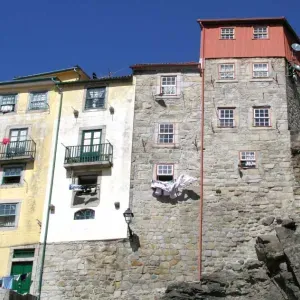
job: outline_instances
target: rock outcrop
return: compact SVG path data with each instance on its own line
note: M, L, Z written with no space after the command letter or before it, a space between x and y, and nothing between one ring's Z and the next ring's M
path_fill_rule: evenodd
M254 300L293 300L300 299L300 234L296 234L296 226L294 221L290 219L283 219L280 227L275 228L276 235L269 235L259 236L256 241L255 249L257 254L257 260L249 260L244 263L241 269L237 271L230 270L224 270L203 276L201 282L185 283L187 282L177 283L169 286L162 298L164 300L182 300L186 299L193 300L199 299L212 300L217 299Z

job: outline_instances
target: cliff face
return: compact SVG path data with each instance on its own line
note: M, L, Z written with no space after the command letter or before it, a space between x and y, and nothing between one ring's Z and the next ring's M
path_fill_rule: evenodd
M259 236L256 241L255 249L257 254L257 260L240 261L235 270L224 270L207 275L202 278L201 282L186 283L186 282L170 285L161 300L167 300L171 299L182 300L187 299L192 300L201 299L210 300L222 298L224 299L245 300L251 299L260 300L293 300L300 299L300 234L297 233L297 229L293 220L289 219L280 220L282 226L274 228L276 235L269 235Z

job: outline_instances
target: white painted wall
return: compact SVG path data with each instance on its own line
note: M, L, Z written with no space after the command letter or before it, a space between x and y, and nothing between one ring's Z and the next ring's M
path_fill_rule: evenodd
M88 240L99 240L123 238L127 237L127 226L122 213L128 208L129 202L130 175L132 140L134 105L134 85L111 84L107 89L106 104L106 110L83 112L85 89L75 89L64 92L62 115L59 134L57 156L52 199L51 203L55 206L55 213L50 215L48 236L47 242L77 241ZM68 189L72 179L67 177L64 162L65 148L62 144L69 146L78 145L79 129L83 127L102 126L106 126L106 131L105 138L108 139L114 148L113 165L110 169L103 169L102 174L100 190L100 204L96 207L91 207L95 212L95 219L91 220L74 220L74 213L81 208L71 208L72 192ZM72 107L79 111L79 116L77 120L74 117ZM115 110L113 117L109 111L109 106L113 106ZM115 209L114 202L120 202L120 210Z

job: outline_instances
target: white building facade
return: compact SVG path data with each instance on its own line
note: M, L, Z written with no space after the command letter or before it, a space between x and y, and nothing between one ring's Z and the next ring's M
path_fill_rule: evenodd
M72 241L107 240L123 238L127 238L127 225L122 215L129 205L130 173L132 140L134 105L134 87L131 76L114 78L98 79L61 84L63 96L62 108L57 145L57 150L48 229L47 243L55 243ZM41 240L45 237L43 233Z

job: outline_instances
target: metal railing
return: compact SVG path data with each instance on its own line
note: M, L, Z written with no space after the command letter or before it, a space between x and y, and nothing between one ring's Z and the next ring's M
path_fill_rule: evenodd
M105 143L103 144L90 145L70 146L66 147L65 154L65 158L64 163L67 164L81 163L98 162L108 162L112 165L113 155L113 146L109 143Z
M0 147L0 159L5 159L21 157L30 157L34 159L36 151L36 143L32 140L26 140L24 141L10 142L7 144L1 144Z

